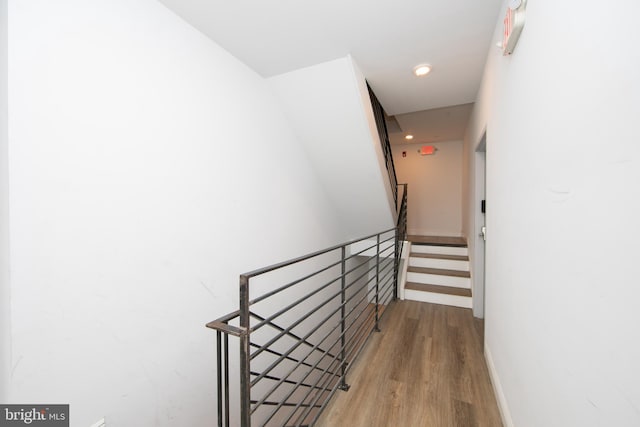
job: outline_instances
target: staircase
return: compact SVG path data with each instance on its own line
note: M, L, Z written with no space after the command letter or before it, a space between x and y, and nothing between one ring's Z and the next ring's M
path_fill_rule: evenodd
M472 308L471 287L469 268L468 248L465 241L458 237L443 237L413 236L407 237L411 244L411 248L404 292L404 299L461 307Z

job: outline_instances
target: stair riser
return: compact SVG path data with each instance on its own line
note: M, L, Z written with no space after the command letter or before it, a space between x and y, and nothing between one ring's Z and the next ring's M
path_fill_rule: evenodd
M442 259L424 258L419 258L411 257L409 265L417 267L432 268L444 269L460 271L469 271L469 261L449 260Z
M407 272L407 281L417 283L439 285L470 289L471 285L470 278L461 277L430 274L411 272Z
M467 308L472 308L472 298L454 295L441 294L435 293L412 290L407 289L405 292L405 299L409 300L440 304L453 306Z
M464 247L453 247L441 246L421 245L411 244L411 252L422 253L438 254L449 255L457 255L468 256L468 248Z

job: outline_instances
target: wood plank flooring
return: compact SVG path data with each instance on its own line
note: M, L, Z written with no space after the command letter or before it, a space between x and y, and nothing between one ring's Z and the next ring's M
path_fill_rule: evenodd
M328 427L498 427L502 425L483 355L482 321L473 318L471 311L467 309L410 301L399 301L389 306L381 324L381 332L373 334L362 354L346 378L351 387L348 392L338 391L315 426Z

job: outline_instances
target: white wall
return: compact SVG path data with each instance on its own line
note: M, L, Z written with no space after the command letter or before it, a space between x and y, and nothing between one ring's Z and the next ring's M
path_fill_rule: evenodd
M364 77L350 56L268 78L269 83L277 96L322 183L340 216L340 220L352 239L363 237L394 226L395 206L389 184L389 180Z
M568 0L563 2L529 1L526 26L514 55L505 59L495 47L490 51L484 78L465 144L472 152L486 126L487 138L487 174L486 347L508 424L520 427L589 426L640 426L640 341L638 337L640 288L637 269L640 235L640 126L640 87L638 80L640 28L636 24L640 3L628 0L614 4ZM496 42L502 32L496 27Z
M434 155L423 156L419 154L421 144L409 144L393 145L392 150L398 182L408 184L408 234L451 236L460 236L462 231L462 191L463 141L450 141L427 144L435 146L437 150ZM401 156L406 151L406 157Z
M8 188L8 134L7 111L8 107L7 86L8 81L7 70L8 43L7 36L7 18L8 4L6 0L0 0L0 402L6 402L8 398L8 381L10 370L11 343L10 338L10 310L9 253Z
M87 426L106 415L108 426L195 426L215 424L214 333L204 327L205 323L237 308L239 273L346 240L331 204L265 80L153 0L72 1L58 2L19 0L9 2L9 149L13 374L10 385L10 402L71 403L72 426Z

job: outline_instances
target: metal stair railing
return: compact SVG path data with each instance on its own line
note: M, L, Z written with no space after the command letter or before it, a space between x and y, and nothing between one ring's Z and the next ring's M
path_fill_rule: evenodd
M217 390L218 426L310 426L316 423L321 413L337 390L348 390L347 375L372 332L379 330L379 321L387 306L396 299L399 256L406 233L406 186L398 214L398 225L391 229L290 260L240 275L240 309L206 324L217 333ZM239 342L239 353L231 361L230 352L230 336ZM230 419L237 413L238 418Z
M398 204L398 195L397 188L398 186L396 173L392 155L392 151L385 118L386 114L381 104L369 84L367 82L367 86L376 124L377 129L385 161L386 168L388 173L389 180L395 203Z

